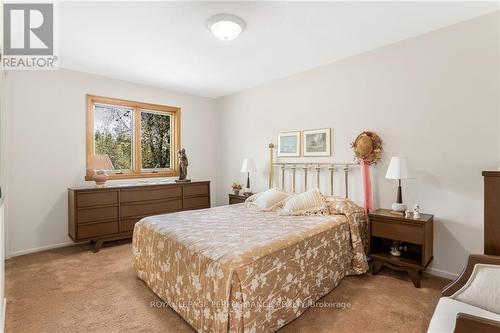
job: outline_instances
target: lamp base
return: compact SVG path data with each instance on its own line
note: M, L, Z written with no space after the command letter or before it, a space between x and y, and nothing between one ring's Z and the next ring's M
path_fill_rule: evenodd
M251 191L251 189L247 187L248 188L245 188L243 195L245 196L249 196L253 194Z
M94 175L94 180L96 184L96 187L101 188L101 187L105 187L105 184L108 179L108 175L102 170L97 170Z
M407 208L405 204L399 203L393 203L391 207L393 211L400 212L405 212Z

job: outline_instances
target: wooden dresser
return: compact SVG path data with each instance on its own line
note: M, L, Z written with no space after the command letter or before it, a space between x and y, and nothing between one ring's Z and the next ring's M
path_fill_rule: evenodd
M484 254L489 255L500 255L500 171L483 171L484 183Z
M104 188L88 187L68 188L69 237L74 241L84 241L88 240L94 243L94 250L98 251L104 241L131 238L135 223L147 216L187 210L210 208L210 181L201 182L179 183L170 183L150 185L132 185L128 186L112 185Z

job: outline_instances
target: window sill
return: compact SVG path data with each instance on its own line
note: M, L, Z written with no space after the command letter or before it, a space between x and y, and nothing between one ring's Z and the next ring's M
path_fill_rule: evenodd
M170 177L177 177L179 176L179 172L175 171L170 171L166 172L145 172L136 174L134 173L130 173L118 174L114 173L108 174L109 178L107 179L112 180L124 179L147 178ZM93 175L86 174L85 179L87 181L93 181L94 179Z

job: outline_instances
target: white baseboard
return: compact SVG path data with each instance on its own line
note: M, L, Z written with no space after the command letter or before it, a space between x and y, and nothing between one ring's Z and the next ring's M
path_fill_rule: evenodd
M436 276L445 278L453 280L458 277L459 274L453 273L439 269L429 267L426 271L430 274Z
M62 243L49 245L33 248L18 251L14 251L7 254L6 259L7 259L18 256L32 253L39 252L52 249L69 246L79 244L72 241Z

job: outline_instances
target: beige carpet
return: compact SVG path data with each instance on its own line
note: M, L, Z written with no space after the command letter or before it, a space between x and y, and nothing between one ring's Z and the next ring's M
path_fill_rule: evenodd
M136 278L131 259L131 244L122 242L106 246L98 253L89 252L87 245L74 246L27 255L8 260L6 266L6 295L7 299L6 332L188 332L194 332L189 325L170 308L154 308L150 304L158 299L143 282ZM320 301L349 304L345 309L317 308L308 309L302 316L282 328L279 332L350 332L424 332L440 295L440 289L450 281L432 276L424 276L421 289L416 289L405 275L384 270L377 276L367 275L346 277L337 288Z

